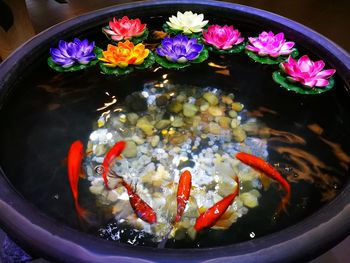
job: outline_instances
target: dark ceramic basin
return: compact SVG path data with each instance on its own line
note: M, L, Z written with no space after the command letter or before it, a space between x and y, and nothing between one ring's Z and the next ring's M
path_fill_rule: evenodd
M151 1L106 8L65 22L51 28L38 35L20 48L0 66L0 111L2 115L1 134L10 139L1 139L2 146L0 164L0 225L16 241L30 252L54 261L71 262L252 262L298 262L316 257L332 247L350 234L350 188L348 166L347 172L341 175L343 179L342 187L334 199L311 212L303 220L291 223L284 229L249 241L211 248L195 249L162 249L138 247L110 242L79 231L72 227L62 223L65 217L69 218L68 208L51 206L49 202L39 200L49 198L45 191L33 198L38 201L32 203L25 186L17 187L22 172L28 177L36 178L47 171L52 172L51 157L62 157L52 148L59 147L45 132L38 131L34 140L38 147L48 147L47 158L42 159L42 169L38 170L31 166L28 151L33 149L25 144L29 141L25 137L26 120L25 113L28 109L35 109L36 105L26 104L23 95L18 101L16 96L26 92L19 90L31 85L28 81L46 74L48 69L38 72L36 65L45 65L49 48L55 45L59 39L68 39L74 36L90 37L90 31L101 27L113 16L128 15L134 17L156 17L162 15L166 17L179 11L191 10L226 21L232 21L235 25L239 23L249 28L259 27L274 31L283 31L289 39L299 43L305 51L309 51L325 60L329 66L337 70L337 85L330 95L324 94L323 101L327 104L327 96L331 96L330 106L334 111L336 122L332 122L333 111L327 111L325 118L330 120L328 130L336 137L340 128L342 136L350 132L349 118L350 86L350 58L344 51L328 40L304 26L274 14L248 7L220 2L196 1ZM88 127L86 121L72 114L72 119L82 122L82 127L74 128L78 132ZM349 154L350 141L344 137L343 146ZM13 101L25 102L14 107L13 115L10 114ZM36 102L39 108L43 100L51 98L43 96ZM71 125L75 122L62 120L62 125ZM52 137L60 136L60 130L56 130ZM61 134L72 140L70 132ZM305 99L308 104L313 105L312 99ZM299 98L291 94L291 101ZM17 130L12 127L18 120ZM260 100L252 96L249 101ZM50 122L50 115L43 121ZM15 116L16 120L11 120L10 116ZM7 129L7 120L11 129ZM67 152L65 147L61 152ZM59 215L52 218L52 214ZM39 178L36 183L40 184Z

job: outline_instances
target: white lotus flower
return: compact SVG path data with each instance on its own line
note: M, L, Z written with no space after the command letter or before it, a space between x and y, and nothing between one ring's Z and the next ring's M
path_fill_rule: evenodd
M177 11L177 16L173 16L169 17L169 21L166 22L171 29L178 31L182 31L182 33L186 34L197 33L202 31L204 26L208 23L208 20L203 20L205 15L201 14L194 13L191 11L187 11L183 13Z

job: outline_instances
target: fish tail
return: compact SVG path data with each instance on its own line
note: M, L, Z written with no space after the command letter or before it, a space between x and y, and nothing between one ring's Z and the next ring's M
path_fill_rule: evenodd
M75 207L77 214L79 218L84 218L86 214L86 209L83 208L79 205L78 200L75 200Z
M277 214L281 214L281 212L283 212L287 214L288 214L287 208L286 208L289 203L290 197L290 192L287 192L285 196L282 199L278 207L276 212Z

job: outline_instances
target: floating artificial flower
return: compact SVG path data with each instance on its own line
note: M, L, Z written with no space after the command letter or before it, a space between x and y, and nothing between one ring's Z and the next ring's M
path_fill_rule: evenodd
M96 56L94 52L95 45L94 42L89 43L87 39L82 40L82 41L76 38L72 42L68 42L60 40L58 44L58 48L50 48L50 52L51 56L48 60L48 64L54 69L58 71L73 71L82 69L97 63Z
M212 25L208 27L208 29L203 31L203 39L205 43L214 47L215 49L220 50L226 51L231 50L237 52L241 51L244 48L243 45L238 48L237 48L239 44L241 44L244 40L244 38L239 36L241 33L231 25L232 26L225 25L222 27L218 25ZM234 45L237 49L233 49Z
M280 68L284 74L283 76L279 71L273 73L273 77L275 81L283 86L289 90L293 90L300 93L307 94L315 94L323 92L328 90L334 86L334 81L331 77L336 71L335 69L331 69L323 70L325 65L324 61L320 60L315 62L311 60L307 55L303 55L299 60L295 60L290 56L286 62L280 64Z
M109 26L102 29L105 34L112 40L116 42L124 40L132 40L135 44L143 41L148 35L148 31L145 24L141 23L140 19L130 19L126 16L125 16L118 20L114 17L110 22L109 20Z
M290 56L296 57L299 53L293 48L295 43L291 41L286 41L283 33L279 33L275 35L272 31L268 32L263 31L257 38L251 37L248 38L250 44L246 45L246 49L249 56L256 61L265 64L277 64L285 60L287 55L292 55Z
M141 43L135 45L128 40L124 42L118 42L118 45L116 46L109 44L106 51L100 50L98 54L98 58L102 63L100 64L103 71L108 74L125 74L130 72L134 69L129 66L136 66L139 68L144 68L148 67L153 64L154 60L153 56L149 49L145 48L145 46Z
M181 33L189 35L189 34L198 33L202 32L203 28L207 25L208 21L209 20L204 20L204 15L202 14L193 13L192 11L187 11L183 13L177 11L177 15L169 17L169 21L167 21L164 27L165 31L169 32L170 33Z
M163 66L169 68L180 68L184 67L189 66L191 62L198 63L204 61L208 56L208 52L204 49L204 45L198 43L196 38L189 38L184 35L176 35L174 38L166 37L162 40L161 45L157 49L157 54L156 61Z

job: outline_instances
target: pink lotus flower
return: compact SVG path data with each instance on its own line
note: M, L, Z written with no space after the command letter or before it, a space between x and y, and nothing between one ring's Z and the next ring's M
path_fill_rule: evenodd
M240 33L238 30L234 30L234 27L225 25L222 27L218 25L212 25L208 27L207 31L203 31L203 40L208 44L212 45L218 49L222 49L224 50L231 49L234 45L238 45L244 41L244 40L245 39L240 37Z
M125 40L130 38L139 36L143 34L146 28L146 24L141 24L141 23L140 19L130 19L126 16L125 16L118 20L114 17L109 23L109 27L103 28L103 31L107 34L111 36L112 40L117 41Z
M302 85L312 87L316 86L317 87L325 87L330 83L327 79L331 77L336 71L335 69L322 70L325 65L324 61L320 60L315 62L309 59L308 55L304 55L297 61L290 57L288 58L287 62L281 63L280 66L283 71L288 74L287 79L292 82L300 82Z
M248 37L249 41L251 45L246 45L246 49L256 53L260 56L265 56L267 55L273 57L277 57L281 55L288 55L293 51L292 49L295 43L293 42L286 42L285 38L283 33L279 33L275 35L270 31L269 33L268 33L264 31L260 34L258 38Z

